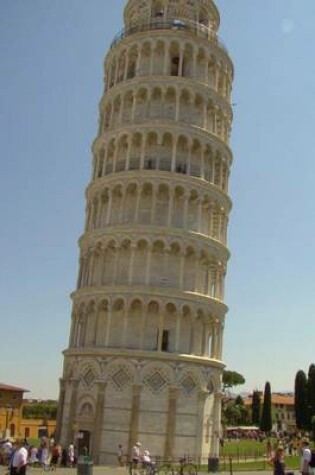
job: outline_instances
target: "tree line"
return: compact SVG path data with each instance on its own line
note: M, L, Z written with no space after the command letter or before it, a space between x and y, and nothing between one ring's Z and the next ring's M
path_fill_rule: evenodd
M263 395L263 399L261 391L255 390L252 395L251 415L245 406L244 402L240 396L232 400L226 400L222 413L224 423L230 425L248 425L252 424L260 428L261 431L268 433L272 430L273 419L272 418L272 396L270 383L266 381ZM294 405L296 424L297 429L303 432L312 432L315 441L315 365L310 363L308 374L301 370L296 373L294 392ZM224 371L223 376L223 386L224 390L235 386L244 384L245 380L243 376L233 371Z
M312 431L314 440L315 440L315 364L310 364L307 376L303 370L298 371L295 378L295 412L297 428L303 431Z

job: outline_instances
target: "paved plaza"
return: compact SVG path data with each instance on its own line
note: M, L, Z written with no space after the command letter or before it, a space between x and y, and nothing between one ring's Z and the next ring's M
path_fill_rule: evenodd
M52 471L45 471L40 468L29 468L27 471L27 475L47 475L52 474L59 475L77 475L77 470L74 468L58 468ZM93 466L93 474L98 475L127 475L129 470L125 467L104 466ZM252 471L240 471L232 472L238 475L272 475L272 469L268 470ZM4 475L8 472L6 468L0 465L0 475ZM221 471L218 473L231 475L229 471ZM207 472L200 472L206 475L207 475Z

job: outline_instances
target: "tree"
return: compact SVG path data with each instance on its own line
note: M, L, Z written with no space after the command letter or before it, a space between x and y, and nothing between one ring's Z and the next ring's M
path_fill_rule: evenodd
M243 400L241 396L238 396L234 399L230 399L225 401L223 408L223 413L224 417L223 418L226 425L234 426L235 425L244 425L248 424L248 412Z
M306 375L303 370L299 370L296 374L295 381L295 401L294 405L295 407L295 411L296 425L298 429L303 430L307 430L309 425L308 410L308 399L307 380Z
M23 418L30 419L40 419L45 418L53 420L56 420L57 412L57 402L46 402L42 402L30 403L26 403L23 407Z
M257 391L253 391L252 400L252 424L258 426L259 426L260 420L260 416L261 398L261 394L260 392L256 390Z
M269 382L266 382L265 386L263 403L262 414L260 422L260 429L264 432L270 433L272 426L271 403L271 387Z
M307 388L307 401L308 413L309 425L311 429L312 424L312 420L315 415L315 365L311 364L309 367L308 375Z
M223 370L223 386L224 390L238 385L243 385L245 382L245 378L241 374L234 371Z
M311 419L311 424L312 436L314 442L315 440L315 417L314 415Z

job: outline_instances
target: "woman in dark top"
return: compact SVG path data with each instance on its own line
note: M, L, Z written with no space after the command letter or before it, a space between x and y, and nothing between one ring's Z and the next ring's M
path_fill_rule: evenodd
M273 474L276 475L285 475L285 471L284 454L284 450L282 447L278 447L276 451L274 456L271 460L271 462L273 466Z

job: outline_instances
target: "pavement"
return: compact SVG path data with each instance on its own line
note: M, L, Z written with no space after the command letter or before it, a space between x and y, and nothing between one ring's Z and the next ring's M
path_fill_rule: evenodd
M77 468L58 468L55 470L44 470L41 468L27 468L27 475L77 475ZM93 466L93 475L128 475L129 471L127 467L105 466ZM272 469L268 470L252 471L236 471L231 474L229 470L223 471L218 472L218 475L222 474L227 475L272 475ZM0 465L0 475L4 475L8 473L7 468ZM204 475L207 475L207 472L200 472ZM298 475L298 471L294 473Z

